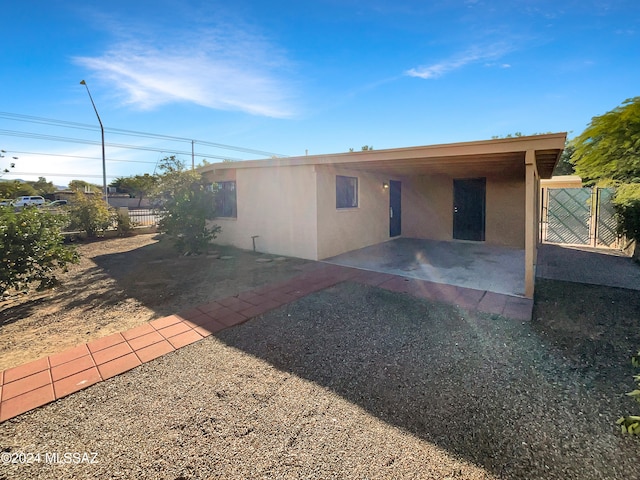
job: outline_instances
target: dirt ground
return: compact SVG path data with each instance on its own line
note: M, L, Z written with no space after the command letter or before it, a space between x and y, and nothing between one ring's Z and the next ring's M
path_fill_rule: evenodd
M296 275L306 260L278 257L220 246L208 255L190 256L179 255L166 240L155 234L145 234L122 238L116 238L80 243L77 247L81 257L80 263L71 266L67 272L60 275L61 285L55 289L45 292L18 293L0 300L0 371L40 358L115 332L126 330L150 320L182 311L217 298L222 298ZM261 258L268 258L270 262L256 262Z

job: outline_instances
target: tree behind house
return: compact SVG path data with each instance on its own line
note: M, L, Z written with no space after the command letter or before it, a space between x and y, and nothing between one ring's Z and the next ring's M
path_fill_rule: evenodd
M143 175L137 175L129 177L120 177L113 181L109 186L115 186L120 192L129 194L131 196L138 199L138 207L140 207L143 199L153 195L157 188L158 184L158 177L155 175L145 174Z
M575 148L572 160L577 174L581 176L586 183L617 187L613 201L618 219L618 232L640 242L640 187L636 186L640 183L640 97L624 100L621 105L602 115L594 117L583 133L572 142Z

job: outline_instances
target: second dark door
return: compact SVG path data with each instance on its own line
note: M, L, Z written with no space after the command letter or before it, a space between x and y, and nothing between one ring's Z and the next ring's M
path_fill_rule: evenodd
M485 241L486 178L473 178L471 179L458 179L454 180L453 238L462 240Z

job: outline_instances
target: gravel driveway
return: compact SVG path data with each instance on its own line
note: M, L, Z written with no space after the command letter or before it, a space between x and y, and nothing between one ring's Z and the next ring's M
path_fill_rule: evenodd
M622 394L631 387L630 368L607 369L626 357L628 344L606 336L601 342L614 345L604 353L611 363L579 363L582 353L548 338L544 318L524 323L483 314L470 316L454 308L359 284L344 283L312 295L61 400L1 424L0 442L5 452L96 452L98 464L62 464L1 465L0 478L166 478L429 478L483 479L487 478L612 479L640 478L637 440L617 434L613 421L632 406ZM534 314L545 317L544 307Z

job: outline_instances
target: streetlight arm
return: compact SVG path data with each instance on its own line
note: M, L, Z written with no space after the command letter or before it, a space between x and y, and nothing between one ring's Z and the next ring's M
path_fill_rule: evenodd
M104 128L102 122L91 94L85 80L81 80L80 84L85 86L89 96L91 102L99 122L101 130L102 144L102 156L103 178L103 193L105 202L109 205L108 200L108 193L106 177L106 166L105 151Z
M88 93L91 102L99 122L101 129L103 129L103 125L100 117L96 107L89 89L84 79L79 84L84 85Z

